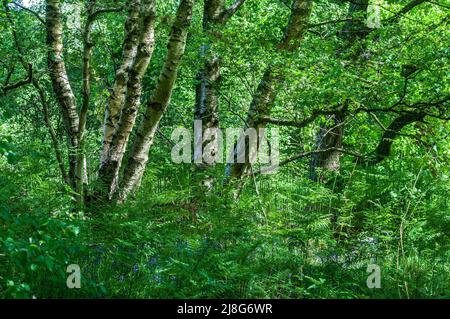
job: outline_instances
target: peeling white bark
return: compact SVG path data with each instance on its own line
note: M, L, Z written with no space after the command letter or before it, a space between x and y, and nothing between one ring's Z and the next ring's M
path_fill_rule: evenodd
M108 157L104 162L99 172L100 178L102 182L108 189L108 196L110 200L118 187L119 173L123 158L130 135L135 124L138 109L140 105L140 100L142 92L142 81L150 61L154 49L155 39L155 32L154 28L155 24L156 12L155 0L144 0L142 10L143 16L139 44L137 51L136 57L130 71L125 102L119 124L117 129L113 136L110 147Z
M147 103L147 108L140 126L138 130L131 154L126 166L121 191L119 197L119 201L124 201L132 190L139 186L148 160L148 153L154 140L154 136L163 115L168 106L176 78L179 65L185 50L187 34L192 18L192 13L194 0L182 0L177 11L176 19L173 25L169 39L168 50L165 62L159 77L158 82L152 96Z
M105 112L103 139L103 149L101 155L100 169L109 161L109 151L111 142L119 121L124 103L127 89L127 84L130 70L136 55L139 42L139 21L141 5L141 0L130 0L127 4L129 11L127 21L125 25L125 37L122 52L122 61L116 73L115 80L110 94Z

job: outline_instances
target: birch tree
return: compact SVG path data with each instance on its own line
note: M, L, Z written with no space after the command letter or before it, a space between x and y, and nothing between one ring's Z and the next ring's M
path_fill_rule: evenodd
M136 54L129 71L125 97L120 119L110 141L109 137L105 139L103 152L99 174L99 178L102 186L106 189L105 194L111 199L118 186L119 173L129 138L135 123L142 93L142 81L152 56L155 42L155 34L156 4L155 0L145 0L143 3L141 28L139 41ZM128 48L128 44L124 45L124 57L127 56ZM105 124L105 131L109 130L107 122ZM119 68L120 78L123 71Z
M151 97L146 103L146 110L144 114L143 119L138 129L131 153L125 168L124 175L119 196L119 201L124 201L131 191L135 190L140 184L148 161L149 151L154 141L154 136L159 125L159 123L169 104L177 75L178 68L185 50L188 31L192 18L194 0L182 0L177 11L176 17L172 27L169 39L167 55L156 86Z
M61 2L58 0L48 0L46 3L46 16L47 46L48 54L47 59L49 72L53 87L54 92L60 108L65 127L66 133L68 138L69 152L69 176L73 190L77 188L77 152L79 141L79 119L76 101L69 79L66 68L63 55L63 25L61 15Z
M250 105L247 117L245 129L251 128L255 129L258 135L256 140L260 141L262 137L259 134L260 130L266 127L267 122L261 119L264 117L269 117L279 89L282 87L284 76L280 65L268 65L263 75ZM313 1L307 0L295 0L292 5L291 12L283 38L278 45L279 51L291 52L298 49L303 39L308 28L309 21L313 5ZM245 152L246 160L244 163L234 163L227 167L227 175L232 179L240 179L246 172L249 167L249 162L248 158L249 152L249 146L247 142L240 152ZM238 158L243 154L237 154L239 150L235 146L233 157ZM241 136L240 139L246 138ZM257 150L260 148L258 144Z
M236 0L230 7L226 8L224 0L205 0L204 5L203 22L202 26L204 35L209 41L201 45L200 52L200 57L202 66L197 75L195 89L196 96L195 101L194 120L201 121L202 127L195 139L201 145L195 145L196 149L201 150L194 155L201 158L194 158L194 161L197 173L202 172L208 174L208 169L214 166L215 163L209 163L203 159L208 156L213 157L219 152L217 130L219 127L219 97L221 72L220 71L220 55L211 51L212 42L216 39L220 33L220 29L237 11L240 7L244 4L245 0ZM194 184L201 183L203 189L211 189L214 180L214 176L202 176L200 181L194 181ZM206 154L206 145L210 146L208 149L209 154ZM209 131L208 137L204 134Z

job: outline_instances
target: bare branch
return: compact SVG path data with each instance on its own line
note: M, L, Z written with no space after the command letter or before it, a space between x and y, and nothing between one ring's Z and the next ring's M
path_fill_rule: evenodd
M25 7L20 4L15 2L12 2L10 3L30 13L38 19L41 23L45 25L45 21L44 19L40 17L38 13L26 7Z
M317 117L324 115L332 115L337 113L338 112L342 112L344 111L343 107L340 108L332 110L314 110L310 116L306 118L301 121L291 120L287 120L279 119L267 116L263 117L260 118L260 121L264 123L270 123L275 125L286 126L290 126L300 128L302 128L313 122Z
M421 113L410 113L401 115L394 120L384 132L380 142L376 148L372 153L373 154L372 158L365 161L365 165L375 165L382 161L386 158L391 154L391 149L393 142L397 136L399 136L402 129L409 124L419 121L423 121L425 114Z
M257 172L255 172L255 176L270 171L272 171L277 168L285 165L302 158L307 157L314 154L335 151L350 155L355 157L359 159L364 157L364 155L360 154L360 153L342 148L335 147L331 147L329 148L313 150L313 151L299 153L288 158L282 161L277 165L272 166L268 168L263 168ZM246 176L250 176L249 172L248 174L247 172Z
M244 4L245 0L236 0L229 8L224 10L221 14L219 18L220 22L223 23L227 22L237 11L240 7Z
M102 14L109 13L121 12L124 8L125 7L119 7L117 8L105 8L99 9L94 12L90 15L90 19L95 20L98 16Z
M28 63L28 72L27 77L14 83L7 85L1 87L0 95L6 95L7 91L13 90L18 88L24 85L29 84L32 82L33 72L31 63Z
M428 2L425 0L412 0L393 16L388 19L388 22L393 23L391 22L395 22L398 20L404 15L406 14L417 6L425 2Z
M330 24L334 24L346 22L352 21L355 19L351 18L346 18L344 19L340 19L325 21L320 23L312 24L308 25L309 28L313 28L316 27Z

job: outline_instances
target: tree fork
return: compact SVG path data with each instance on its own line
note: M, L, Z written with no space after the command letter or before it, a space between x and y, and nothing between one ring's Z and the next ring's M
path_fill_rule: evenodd
M194 0L182 0L178 8L176 18L172 27L168 45L168 50L165 61L160 74L158 82L152 96L147 102L146 111L137 133L136 139L126 166L118 200L120 202L124 201L130 193L140 185L148 159L148 154L154 140L154 136L158 127L160 121L168 106L175 82L179 65L184 54L189 27L192 19L192 15Z

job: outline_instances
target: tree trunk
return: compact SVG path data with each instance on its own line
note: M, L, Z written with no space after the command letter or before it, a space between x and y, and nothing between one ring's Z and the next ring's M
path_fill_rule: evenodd
M270 65L266 69L251 103L248 113L245 129L252 128L256 130L257 134L257 140L260 141L263 137L259 136L260 130L265 128L266 122L260 119L270 116L273 104L275 100L278 90L284 79L282 72L278 71L278 65ZM313 1L309 0L297 0L293 3L290 17L283 38L278 45L278 49L290 52L295 51L299 46L307 30L312 9ZM228 178L235 179L239 179L245 175L250 163L247 159L244 164L235 162L228 165L226 174ZM247 142L241 151L244 152L247 158L250 150ZM236 158L243 154L237 154L237 148L235 145L233 157ZM240 136L239 139L247 138L244 136ZM259 144L256 149L259 150Z
M330 125L326 124L324 125L320 125L319 132L317 133L316 150L325 150L331 148L341 148L342 146L343 129L345 116L342 114L335 114L327 116L327 121L333 123ZM313 153L311 161L310 178L315 181L319 180L323 180L322 176L318 176L317 172L317 168L320 168L324 170L334 171L338 171L340 167L340 160L341 152L334 150L321 152Z
M83 205L87 183L85 147L85 136L87 117L90 99L90 62L92 54L93 46L91 38L92 27L94 20L93 11L95 3L95 0L90 0L86 6L87 18L83 33L83 69L82 73L83 77L82 92L82 105L79 116L78 140L79 142L77 153L77 165L76 178L77 182L78 204L80 207Z
M369 0L356 0L349 3L348 16L350 19L344 26L339 36L344 40L344 51L346 51L354 45L356 41L363 38L367 35L369 30L365 24ZM344 112L338 112L335 114L327 116L327 122L332 124L324 124L320 125L316 138L315 150L321 150L331 148L341 148L344 131L344 124L346 117ZM314 153L311 159L309 177L315 181L323 181L323 176L318 176L317 172L318 168L327 171L339 171L340 167L340 162L341 152L336 151L320 152ZM352 58L359 56L362 52L363 46L359 46L356 51L351 53ZM344 52L338 52L341 54Z
M63 58L63 42L62 38L63 32L63 27L61 19L60 4L60 0L47 0L46 11L47 44L48 54L47 61L54 92L60 108L68 138L69 150L69 176L72 188L76 191L76 173L78 141L78 137L79 121L75 97L70 85Z
M57 135L51 124L49 113L49 107L47 98L44 90L36 79L33 79L32 83L38 93L41 103L43 111L44 121L45 125L46 125L49 132L52 143L53 148L55 155L61 174L63 180L66 184L70 186L71 182L66 170Z
M205 157L214 158L219 151L219 146L217 132L219 127L218 104L218 93L220 82L220 66L218 56L211 59L206 59L204 63L204 68L199 73L197 77L196 92L196 101L194 115L194 120L201 121L202 126L201 131L197 133L202 135L200 139L196 136L195 141L200 140L201 144L199 147L201 150L200 154L196 153L196 157L200 156L200 158L194 158L195 167L197 175L207 175L209 170L215 166L215 163L205 160ZM213 186L214 178L211 176L201 176L200 180L193 180L195 186L201 185L200 190L210 190ZM207 137L205 133L207 129L211 130ZM206 154L206 145L208 145L209 154Z
M156 87L151 98L147 101L147 108L140 126L128 161L125 170L121 191L119 197L119 202L123 201L128 197L129 193L139 186L148 160L148 153L154 140L154 136L160 121L168 106L176 78L179 65L185 50L187 34L192 18L192 13L194 0L182 0L178 9L175 21L172 28L169 40L167 56Z
M127 88L125 103L117 130L114 134L111 143L108 156L102 164L99 171L99 176L100 182L105 189L105 193L110 200L116 190L118 185L119 174L123 158L130 135L134 126L137 114L140 104L140 100L142 92L142 81L150 61L154 48L155 41L154 32L154 28L156 16L156 11L155 0L144 0L143 7L144 14L141 33L139 43L135 60L131 68Z
M196 149L200 149L201 151L194 154L195 171L194 177L192 182L195 189L198 189L202 193L209 190L213 187L214 177L210 175L208 171L214 167L215 163L204 159L207 158L214 158L219 150L218 138L217 133L213 131L219 127L219 117L218 113L219 103L220 77L220 57L209 52L211 43L204 43L200 49L200 57L202 60L202 69L198 72L195 89L196 96L194 114L194 120L201 121L202 125L201 131L195 133L202 135L194 138L202 144L196 145ZM221 25L225 24L246 0L235 1L227 10L224 0L205 0L203 19L203 33L206 35L217 32ZM207 129L211 130L207 137L205 133Z
M127 4L129 11L125 27L125 35L122 52L122 61L116 73L115 80L110 94L105 112L103 139L103 147L101 155L100 170L102 170L104 165L108 162L110 145L117 127L121 114L125 99L130 69L136 56L139 39L139 32L141 0L129 0Z

